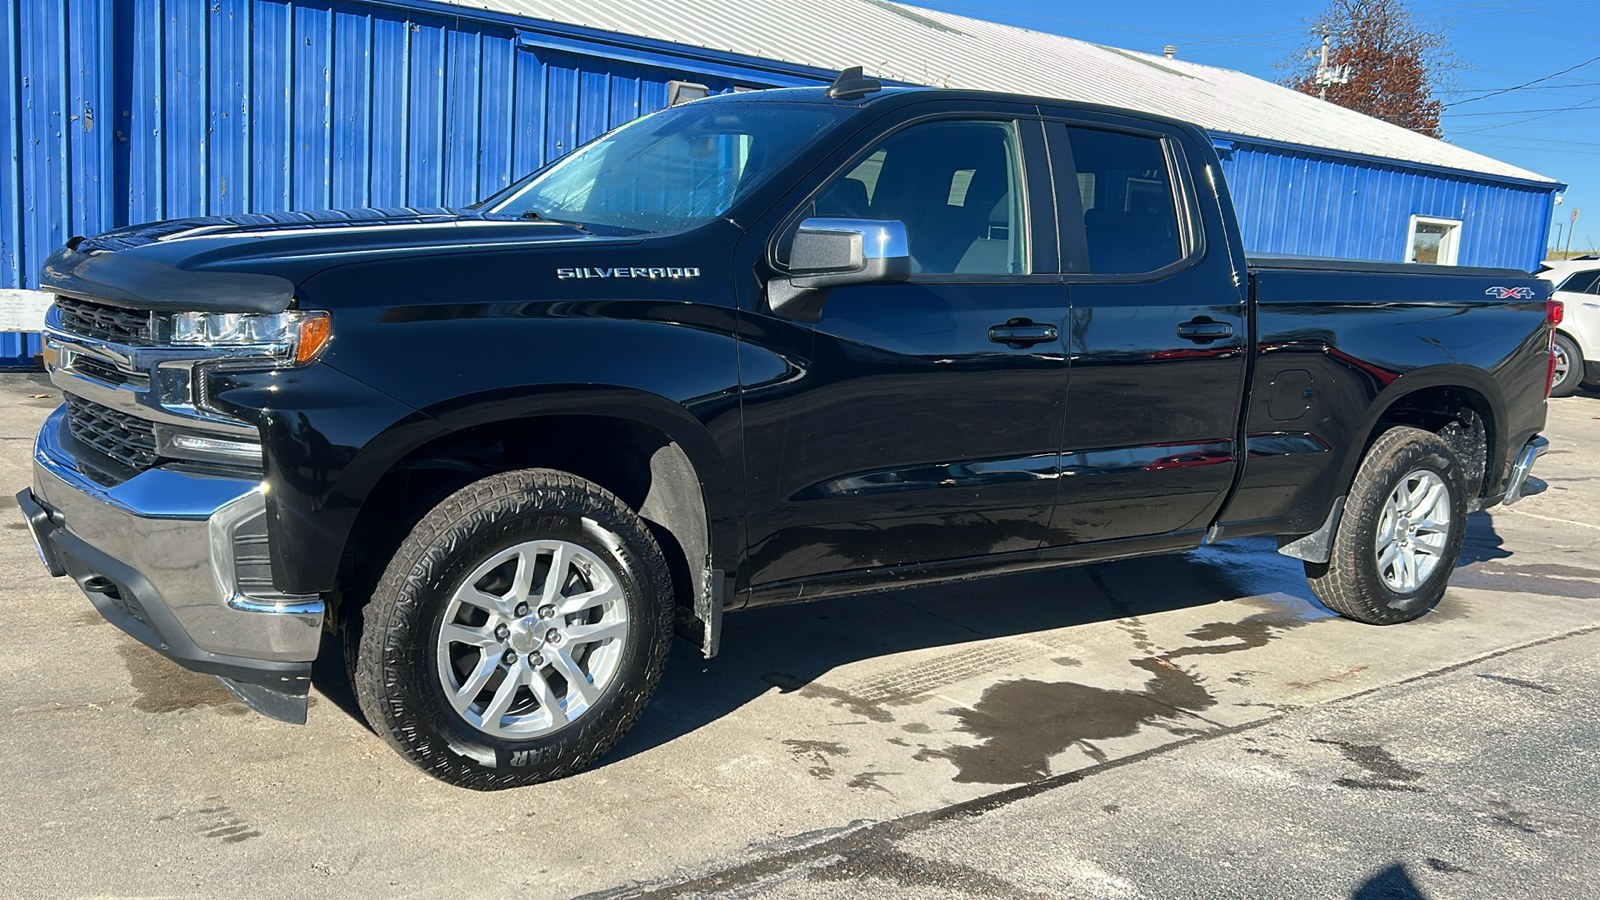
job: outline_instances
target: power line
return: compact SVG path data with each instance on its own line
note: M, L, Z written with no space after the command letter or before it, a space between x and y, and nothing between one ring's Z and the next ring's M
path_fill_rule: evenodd
M1538 78L1520 85L1496 90L1474 97L1459 101L1452 106L1457 106L1531 87L1542 82L1548 81L1589 65L1600 61L1600 54L1581 63L1572 66L1555 73Z
M1535 113L1571 111L1572 107L1560 107L1558 108L1546 108L1524 109L1461 113L1448 113L1446 117L1451 119L1458 118L1495 116L1505 116L1526 115Z

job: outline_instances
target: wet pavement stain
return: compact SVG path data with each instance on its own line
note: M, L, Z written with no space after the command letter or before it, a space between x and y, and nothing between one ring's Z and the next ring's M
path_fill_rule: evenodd
M900 772L882 772L868 770L853 777L846 783L849 788L877 790L885 793L894 794L888 788L878 783L878 779L894 775L900 775Z
M198 824L190 823L194 832L204 837L220 840L225 843L239 843L249 839L262 836L262 832L244 818L238 815L225 804L220 796L205 797L205 806L185 813L183 817L198 820Z
M1346 681L1357 677L1371 667L1367 665L1360 665L1349 669L1312 679L1287 682L1286 686L1299 690L1308 690L1318 686Z
M829 700L838 706L876 722L892 722L894 717L877 702L866 700L841 690L812 682L806 682L794 676L783 673L767 673L761 676L762 680L778 688L783 693L799 692L801 696Z
M1384 748L1378 745L1364 745L1329 739L1314 738L1311 742L1337 747L1345 758L1370 773L1374 777L1365 779L1337 778L1334 783L1347 788L1413 792L1423 792L1424 789L1412 783L1423 777L1424 773L1405 767Z
M1424 861L1427 866L1434 871L1444 873L1453 873L1476 874L1474 871L1457 865L1449 861L1434 857L1427 857Z
M1048 896L1027 891L999 877L964 864L912 855L884 841L867 846L810 871L808 878L815 881L844 882L853 885L852 893L862 893L867 879L886 881L908 889L938 889L958 896L1028 898Z
M1280 612L1266 612L1255 614L1236 622L1223 621L1204 624L1187 633L1187 637L1207 643L1201 645L1182 647L1165 654L1166 658L1173 659L1197 655L1217 655L1243 651L1262 647L1281 636L1282 632L1301 627L1314 620Z
M957 766L956 783L1021 784L1049 776L1049 759L1077 744L1099 762L1107 758L1094 742L1134 735L1144 724L1161 724L1174 733L1193 733L1197 730L1174 724L1216 704L1196 677L1163 659L1148 657L1131 662L1151 675L1142 691L1108 689L1072 682L1043 682L1030 679L1002 682L988 689L973 708L950 711L960 720L957 729L980 738L979 745L921 750L915 760L945 759Z
M836 774L831 758L849 755L849 750L837 742L810 740L785 740L784 743L794 758L812 763L808 769L808 773L820 779L830 779Z
M249 712L248 708L211 676L190 672L167 660L142 645L128 641L116 647L129 673L132 687L140 694L131 704L135 710L148 713L167 713L206 706L223 715L242 716Z
M1531 815L1503 801L1491 801L1489 805L1494 812L1490 818L1494 823L1505 827L1509 827L1527 834L1537 834L1538 830L1535 826Z
M1479 677L1492 681L1524 688L1552 695L1558 695L1562 693L1559 689L1513 677L1486 673L1479 673Z

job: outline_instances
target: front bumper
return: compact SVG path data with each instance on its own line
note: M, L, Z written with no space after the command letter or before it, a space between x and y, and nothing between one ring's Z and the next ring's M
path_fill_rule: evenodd
M258 570L265 537L265 498L261 482L155 468L108 488L83 473L70 449L63 407L47 418L35 446L33 488L17 495L48 570L72 577L106 620L186 668L215 675L249 706L278 719L304 722L311 667L320 645L325 606L319 597L278 594L247 573Z

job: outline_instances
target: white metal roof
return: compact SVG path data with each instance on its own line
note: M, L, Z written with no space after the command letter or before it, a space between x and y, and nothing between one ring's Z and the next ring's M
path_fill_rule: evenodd
M1021 93L1131 108L1191 121L1211 131L1487 174L1553 183L1552 179L1241 73L881 0L443 0L452 4L831 70L861 64L869 75L915 84Z

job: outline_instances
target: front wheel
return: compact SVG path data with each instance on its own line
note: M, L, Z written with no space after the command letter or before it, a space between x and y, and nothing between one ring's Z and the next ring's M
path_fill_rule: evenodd
M481 791L523 785L575 774L611 748L636 721L661 677L671 635L672 591L662 551L637 515L597 485L561 472L533 469L490 476L463 488L429 512L400 546L366 608L354 681L362 710L381 738L414 763L440 780Z
M1382 434L1367 453L1353 482L1327 564L1304 564L1313 593L1328 608L1345 617L1371 624L1392 624L1418 618L1439 602L1460 552L1466 525L1466 488L1458 458L1444 440L1431 432L1409 427L1395 427Z

